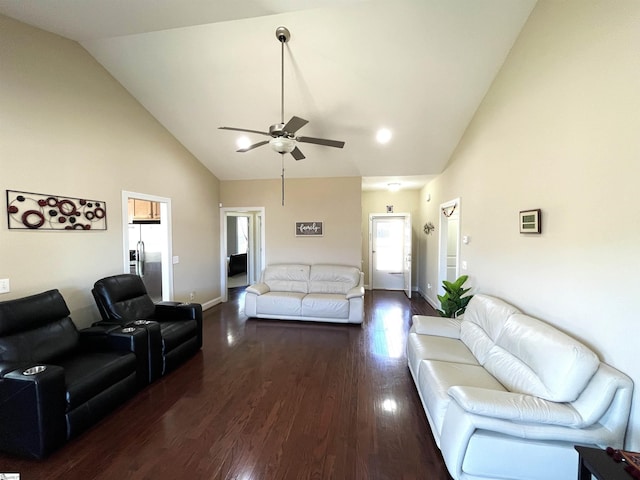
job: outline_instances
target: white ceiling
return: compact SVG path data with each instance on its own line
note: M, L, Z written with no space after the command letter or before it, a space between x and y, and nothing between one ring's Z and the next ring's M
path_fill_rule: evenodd
M363 179L363 189L380 188L398 180L407 188L418 188L441 172L532 10L536 0L208 0L0 0L0 13L80 42L130 93L190 151L221 180L280 178L281 158L267 145L245 153L235 153L237 132L217 129L222 125L264 131L280 120L280 46L274 31L282 24L291 31L291 40L285 45L285 122L294 115L310 120L297 134L346 141L344 149L305 144L298 144L307 158L297 162L289 155L284 157L287 178L349 176L376 177ZM375 143L375 132L383 126L393 131L393 139L385 146ZM252 142L268 139L259 135L248 134Z

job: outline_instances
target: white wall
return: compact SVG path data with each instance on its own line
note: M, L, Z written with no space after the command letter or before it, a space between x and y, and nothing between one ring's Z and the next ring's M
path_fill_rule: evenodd
M631 376L637 386L626 448L640 450L640 365L636 340L640 333L636 288L640 253L640 204L637 185L640 178L640 69L638 50L640 43L640 4L637 0L567 1L540 0L458 147L446 171L422 191L423 221L431 220L437 225L439 204L458 196L462 199L461 234L470 236L470 244L462 245L461 259L468 262L468 274L475 291L501 296L528 313L548 321L586 342L607 362ZM435 289L426 290L426 283L437 284L437 236L430 236L421 246L429 254L420 268L420 288L435 301ZM534 208L542 208L542 235L522 235L518 233L518 211Z
M10 278L12 291L0 296L0 301L58 288L66 299L76 323L84 327L99 317L89 290L98 278L123 272L123 244L121 195L123 190L172 198L173 254L179 256L181 262L174 266L174 297L179 300L189 300L189 291L196 291L196 301L205 302L220 296L219 275L219 241L218 180L187 151L77 43L0 16L0 189L3 195L7 189L105 201L107 206L107 231L77 232L8 230L6 206L0 209L0 278Z

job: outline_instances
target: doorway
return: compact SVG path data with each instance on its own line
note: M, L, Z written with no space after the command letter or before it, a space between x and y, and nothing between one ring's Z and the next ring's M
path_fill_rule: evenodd
M438 294L442 295L444 292L441 281L446 280L452 282L458 278L459 274L460 242L460 216L461 212L460 199L458 198L440 205L440 217L439 260L439 283Z
M369 277L372 289L395 290L403 290L409 299L411 298L412 286L411 288L412 238L411 215L406 213L398 214L371 214L369 221Z
M123 272L136 274L141 277L150 296L154 302L173 300L173 279L171 239L171 199L142 193L122 191L123 243Z
M221 208L221 289L223 301L228 301L228 289L245 286L258 282L265 264L264 207L232 208Z

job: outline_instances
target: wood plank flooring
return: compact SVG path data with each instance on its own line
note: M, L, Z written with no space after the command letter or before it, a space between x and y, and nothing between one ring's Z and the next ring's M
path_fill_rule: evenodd
M408 300L402 292L367 291L365 298L366 319L362 326L247 319L242 312L244 289L235 289L228 302L205 311L203 350L173 372L148 387L102 421L43 461L31 461L0 455L0 472L18 472L23 480L52 479L78 480L95 479L207 479L268 480L329 479L450 480L432 436L406 364L405 345L412 314L435 314L423 299Z

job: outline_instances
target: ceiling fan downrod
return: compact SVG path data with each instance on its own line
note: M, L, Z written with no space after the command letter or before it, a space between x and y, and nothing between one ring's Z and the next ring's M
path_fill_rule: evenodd
M285 26L281 26L276 29L276 37L281 44L281 123L284 124L284 44L288 42L291 36L289 31Z

